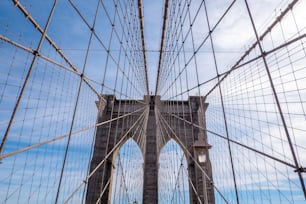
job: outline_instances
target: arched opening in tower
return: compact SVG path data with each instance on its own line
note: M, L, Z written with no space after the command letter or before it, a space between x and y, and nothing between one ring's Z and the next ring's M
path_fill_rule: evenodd
M159 156L159 161L158 184L158 203L164 204L169 203L190 203L190 195L188 179L187 160L185 155L183 151L179 145L172 139L167 142L167 143L163 148Z
M142 199L143 191L143 162L144 162L141 150L135 141L131 138L124 143L114 158L113 164L113 168L111 190L110 195L111 193L111 200L110 198L112 204L121 203L141 203Z

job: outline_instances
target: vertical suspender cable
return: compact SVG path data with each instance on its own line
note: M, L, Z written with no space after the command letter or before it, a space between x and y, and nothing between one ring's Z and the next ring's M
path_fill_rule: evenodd
M38 57L42 46L46 36L46 33L47 31L53 16L54 11L57 3L57 0L54 0L54 2L51 10L46 24L41 37L37 48L34 52L33 54L34 56L26 76L20 92L18 96L17 101L15 105L7 127L3 138L0 147L0 154L1 154L7 141L8 135L10 131L12 125L17 111L21 101L23 95L27 85L33 69ZM18 0L14 0L14 4L17 5L21 6Z
M245 0L245 3L248 13L257 42L262 57L269 81L273 94L280 116L283 126L288 142L293 159L294 162L296 167L296 171L298 174L302 189L304 193L304 197L306 198L306 191L303 177L301 171L298 170L300 169L297 158L291 139L282 109L280 103L274 84L267 62L266 57L261 44L259 36L256 29L252 14L251 13L248 2L249 1Z

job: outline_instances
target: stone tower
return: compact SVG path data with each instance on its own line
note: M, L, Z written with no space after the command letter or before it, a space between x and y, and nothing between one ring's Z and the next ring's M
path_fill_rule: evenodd
M89 178L86 199L86 203L91 204L100 199L100 203L110 203L111 195L111 181L113 169L113 163L115 155L115 151L111 152L119 141L122 145L133 134L133 130L126 133L137 120L143 111L136 112L147 103L145 108L149 113L147 117L147 122L140 134L145 134L146 142L144 148L139 145L144 156L144 166L143 199L143 204L153 204L158 203L158 160L161 149L158 149L157 140L160 133L157 121L157 112L163 116L169 123L169 127L173 132L166 139L161 146L165 145L170 139L174 139L178 144L183 145L196 157L192 147L199 135L203 135L206 141L206 132L196 127L199 125L205 128L205 110L209 104L203 102L200 97L189 97L188 101L161 101L159 96L145 96L143 101L125 100L118 100L112 95L103 95L104 100L97 102L97 106L99 110L98 123L102 124L97 129L93 154L90 167L90 172L96 169L96 172ZM214 204L214 193L212 184L203 174L189 155L185 154L188 164L188 173L193 185L189 184L190 194L190 203L199 203L199 197L202 203ZM201 164L212 182L212 172L208 150L206 153L207 163ZM102 123L112 118L116 118L126 113L132 113L126 117L122 118L110 123ZM109 155L108 159L98 168L96 168L106 156ZM133 135L136 143L141 135ZM179 126L184 128L185 131L179 131ZM103 197L99 197L103 191ZM203 193L207 191L207 196ZM198 195L195 193L194 187ZM169 105L170 103L176 105ZM116 152L120 147L119 145Z

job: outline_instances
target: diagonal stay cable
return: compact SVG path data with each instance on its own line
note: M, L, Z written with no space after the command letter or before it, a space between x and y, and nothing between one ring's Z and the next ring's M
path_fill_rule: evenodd
M215 89L223 82L225 78L227 78L230 73L238 66L239 66L241 62L243 62L246 57L255 49L258 44L259 41L256 40L249 48L240 58L229 70L208 92L205 96L206 97L211 93L212 93L214 89ZM299 0L294 0L289 4L285 10L281 12L281 13L275 20L266 30L261 36L258 36L258 39L261 40L276 26L278 22L280 22L293 7L298 1Z
M184 157L185 157L183 153L180 160L180 166L178 170L178 171L175 181L176 179L175 184L175 188L173 190L171 202L174 198L175 194L175 189L178 188L179 188L179 180L180 172L182 169L182 173L183 175L183 170L184 170L186 169L182 167L184 167L183 162ZM198 198L199 200L199 197Z
M44 145L60 140L69 136L69 133L59 136L53 138L36 144L28 146L12 152L1 155L0 156L0 160L17 154L33 149L41 146ZM144 110L147 107L143 107L139 109L136 109L138 110L126 114L106 121L101 122L91 126L78 130L72 132L71 135L75 135L79 133L84 132L86 131L100 126L126 117L136 113Z
M45 38L56 51L62 58L81 78L97 95L99 98L103 100L103 99L94 88L94 87L90 85L88 81L87 81L76 67L72 63L68 58L58 46L51 38L46 32L45 34ZM19 1L20 0L12 0L17 8L19 8L22 13L24 14L25 18L29 20L38 31L43 34L44 33L44 29L41 28L41 27L31 15L27 10ZM38 56L41 53L37 53Z
M231 8L232 8L236 1L237 0L233 0L219 19L212 28L210 32L205 36L203 40L197 48L191 53L193 53L185 62L185 64L183 68L176 77L171 83L165 91L165 93L161 94L162 96L170 89L173 84L187 68L190 63L191 63L193 58L195 58L196 54L200 52L200 50L204 45L208 39L210 34L210 33L214 32L214 31L217 27L222 21L229 12ZM179 32L182 36L182 41L183 43L181 44L176 52L177 53L173 59L173 61L169 67L171 67L175 66L175 62L179 56L180 53L182 52L186 53L183 46L187 39L189 34L191 31L193 26L192 25L194 24L197 17L199 13L199 11L198 9L195 16L190 24L190 27L184 37L183 36L183 31L181 28ZM167 78L162 81L167 81L168 75ZM186 11L185 14L185 18L187 14L187 12ZM203 4L203 0L201 4L202 5ZM178 46L177 44L176 42L176 46ZM168 74L169 76L169 71Z
M40 53L38 53L34 50L25 46L10 39L2 35L0 35L0 39L12 45L17 47L34 55L36 54L37 56L38 57L43 59L55 65L59 68L61 68L68 71L73 73L81 77L81 74L83 77L83 81L87 81L86 85L88 85L91 90L100 98L98 99L103 99L99 93L88 81L93 81L92 79L88 77L83 73L83 76L78 70L77 70L67 66L55 61L55 60L48 57Z
M202 204L202 202L198 193L196 190L196 189L193 183L192 182L192 181L187 171L185 170L187 169L183 169L188 176L188 181L190 184L192 188L192 189L196 195L198 200L200 203L201 204Z
M125 74L125 72L123 72L121 67L119 65L115 58L115 57L110 51L110 50L95 30L94 28L93 30L89 23L79 9L74 3L72 0L69 0L70 5L72 6L74 10L78 13L79 16L85 24L91 31L99 43L108 54L107 56L111 59L120 70L124 76ZM101 3L106 13L107 17L107 18L112 25L113 25L113 23L110 17L110 13L106 11L106 6L102 0ZM137 68L138 66L132 66L134 72L138 73L139 72L135 71L135 67ZM135 58L132 62L130 58L128 58L129 61L132 65L135 60ZM125 53L127 54L127 49L123 47ZM140 93L140 91L136 88L132 82L134 88ZM129 41L125 35L127 42ZM116 29L113 29L113 31L116 31ZM122 42L121 40L118 41ZM126 79L129 80L129 78ZM101 85L104 86L104 84ZM142 86L142 84L139 85ZM139 77L138 74L137 76ZM131 30L130 32L132 32Z
M156 110L158 111L158 116L167 127L175 138L176 140L181 146L188 155L193 160L195 164L204 175L207 179L209 181L212 183L213 187L219 194L226 203L228 203L227 199L225 197L221 192L215 185L211 179L203 168L194 157L188 148L181 142L179 137L177 135L173 129L166 120L161 114L159 111L160 110Z
M88 58L90 50L92 46L93 38L93 32L90 32L90 35L88 40L86 52L84 62L82 66L81 73L81 79L78 85L78 89L75 103L73 112L72 117L69 133L69 135L67 139L67 143L65 149L64 157L63 159L61 171L59 179L57 191L55 199L55 203L57 204L62 187L62 184L64 172L67 165L68 152L70 147L71 141L71 134L75 125L76 121L76 116L77 110L79 107L80 102L81 98L81 94L83 82L82 77L83 79L83 74L85 73L88 68L87 63L88 65ZM98 14L99 2L96 8L93 22L92 27L95 28L97 18Z
M73 196L83 185L87 183L89 179L108 158L116 149L120 147L125 140L136 125L140 120L140 119L144 120L145 119L145 115L148 114L148 110L147 110L143 112L137 120L132 126L124 135L113 148L106 156L97 166L86 178L75 190L65 201L64 203L67 203ZM140 129L141 125L138 125L137 129L131 137L133 138L135 136L138 129L139 127Z
M260 151L256 149L243 144L235 140L231 139L229 139L229 141L235 144L243 147L257 153L261 155L269 158L281 163L290 167L296 169L295 165L292 164L282 160L270 155ZM195 127L208 132L223 139L228 140L228 138L227 137L210 130L207 129L199 125L192 123L192 122L180 117L176 115L171 113L166 113L168 114L191 125L192 125Z
M225 112L224 101L224 94L221 88L221 86L218 86L218 89L221 103L223 119L223 123L225 128L225 131L227 139L227 146L230 160L232 177L233 179L235 191L235 195L237 204L239 204L239 196L238 192L236 175L234 162L233 161L233 151L231 145L231 143L229 141L230 137L229 136L229 130L228 125L227 116ZM218 83L220 80L219 73L219 69L218 65L217 60L215 49L215 42L213 39L211 31L209 34L210 45L211 47L214 65L213 67L215 68L216 74L218 76L217 79ZM208 29L211 30L210 20L207 9L206 1L204 0L204 7L206 16L207 24Z
M284 116L283 110L280 103L280 100L275 87L275 83L272 78L272 75L269 68L266 57L264 54L262 43L259 41L261 40L259 37L257 29L256 29L254 21L253 16L250 10L249 5L247 0L244 0L248 13L257 42L260 51L262 55L262 59L264 63L265 70L269 80L270 86L272 90L277 107L282 123L287 139L292 156L293 160L295 164L296 171L298 175L304 195L304 196L306 200L306 189L303 176L301 171L298 171L299 167L300 168L296 153L293 144L292 139L289 132L287 123Z
M190 177L188 173L187 172L188 178L188 180L192 188L192 189L196 195L197 197L197 198L201 204L202 204L201 197L200 199L199 194ZM161 124L160 120L158 120L158 123L160 127L161 128L162 128L165 130L163 131L162 129L161 130L162 136L164 132L165 131L167 135L171 135L165 126L165 123ZM185 169L184 169L185 171L187 170Z
M99 204L100 200L101 196L102 197L109 185L111 180L111 178L109 178L102 191L98 200L97 200L96 204ZM68 201L67 199L67 202L65 201L64 203L67 203L69 201L70 199L70 197Z
M272 54L282 49L287 46L292 44L305 38L306 38L306 33L304 33L276 47L270 50L264 52L264 54L260 54L242 63L237 64L231 68L231 69L221 73L219 73L219 75L206 80L207 81L204 81L188 89L170 97L169 100L173 99L184 94L204 85L215 80L219 77L221 77L229 74L235 70L236 70L245 66L263 57L263 55L267 56ZM163 96L166 94L167 90L165 90L163 94L160 95ZM174 79L177 80L178 77ZM205 95L208 96L208 94Z
M32 73L34 67L38 57L37 56L40 51L47 36L47 31L51 22L57 3L57 0L55 0L52 7L48 17L47 22L44 28L41 33L41 37L40 38L39 43L33 55L33 58L26 75L22 85L22 87L18 95L16 104L15 105L8 124L5 131L0 147L0 155L3 151L8 138L8 135L12 126L16 114L25 91ZM15 0L15 3L19 4L19 2Z
M91 172L76 189L72 192L70 196L68 196L64 203L66 203L73 197L75 193L77 193L80 188L87 183L88 183L88 181L96 172L103 164L112 154L113 152L119 148L130 134L134 128L138 125L136 129L141 128L141 125L138 124L140 121L145 119L149 112L148 108L146 108L146 109L138 118L135 122L126 132L123 136L118 142L110 151L104 158ZM132 136L130 137L134 137L137 131L138 130L136 130Z

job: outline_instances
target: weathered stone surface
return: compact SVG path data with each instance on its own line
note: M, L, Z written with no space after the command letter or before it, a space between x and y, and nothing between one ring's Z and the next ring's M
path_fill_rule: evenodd
M157 153L156 132L156 122L155 111L153 105L154 100L153 98L150 102L151 105L147 124L146 146L145 152L144 165L144 180L143 185L144 183L143 192L143 203L157 204L158 202L158 171L157 158L158 160Z
M140 134L133 137L140 147L144 156L144 176L143 199L143 204L154 204L158 202L158 160L160 152L163 146L172 138L192 152L191 148L199 133L203 133L206 140L206 132L197 128L186 121L191 121L194 124L205 127L205 111L208 105L204 103L204 99L199 97L190 97L188 101L161 101L159 96L145 96L143 101L123 100L116 100L114 96L110 95L105 95L103 101L97 102L97 106L99 110L98 119L99 123L137 110L146 104L149 111L147 122L143 128L146 139L145 146L139 143ZM113 148L137 119L142 112L134 113L127 117L102 125L97 128L94 150L89 171L93 171L97 166ZM112 177L114 156L114 152L109 158L96 172L89 180L88 185L86 199L86 203L96 203L102 191L106 191L100 199L100 203L109 203L111 195L111 185L107 185L107 181ZM188 170L189 176L197 192L203 203L214 204L214 195L213 188L210 182L204 178L202 173L196 166L190 157L186 156L188 164ZM161 141L161 133L158 127L158 115L159 113L164 117L176 136L172 135L168 135ZM212 172L208 150L207 155L208 160L203 167L212 181ZM190 184L190 203L199 203L197 196ZM206 198L203 192L207 192L207 203ZM178 117L185 119L185 121L177 118ZM197 158L194 152L193 157ZM131 131L130 135L134 134Z

